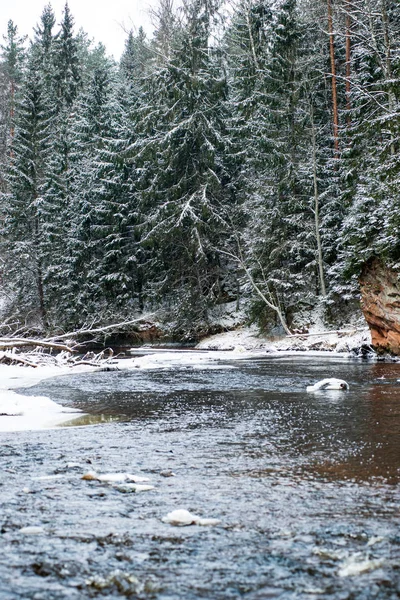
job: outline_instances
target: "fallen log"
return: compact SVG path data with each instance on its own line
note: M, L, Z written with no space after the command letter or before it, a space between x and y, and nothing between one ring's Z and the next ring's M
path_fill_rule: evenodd
M38 366L38 364L36 364L28 360L22 356L18 355L14 353L13 353L4 352L0 353L0 363L6 362L7 364L11 364L16 363L35 368L39 367Z
M57 340L68 339L73 339L79 336L85 335L100 334L114 329L116 330L126 326L136 324L140 322L144 322L152 316L154 316L153 312L134 319L105 326L96 328L83 329L47 338L45 338L44 342L52 342Z
M355 328L339 330L331 330L318 332L306 333L291 334L286 336L288 338L296 338L316 336L321 336L339 334L337 335L344 334L350 334L355 333L358 331L367 331L369 327L358 327L360 328Z
M70 353L76 352L74 349L64 344L62 344L45 340L25 338L0 338L0 350L12 348L20 348L30 346L40 347L47 348L59 351L64 351Z

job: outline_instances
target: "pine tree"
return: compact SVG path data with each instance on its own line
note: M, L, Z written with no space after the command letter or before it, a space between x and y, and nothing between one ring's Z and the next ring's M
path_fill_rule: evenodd
M45 276L45 254L43 246L43 236L46 220L43 213L43 188L47 177L52 119L52 111L46 94L34 52L30 58L25 79L21 89L21 97L16 109L15 132L8 174L9 191L5 199L3 237L6 241L5 252L7 267L7 282L15 289L20 310L34 311L45 326L47 320L47 306L44 280Z
M357 5L357 19L353 26L353 77L351 121L352 125L349 131L350 146L345 161L347 172L351 174L345 188L350 199L348 215L344 223L341 238L341 256L343 260L339 268L349 276L357 276L364 263L372 256L398 260L400 245L398 239L399 207L397 189L400 169L399 154L400 58L400 14L398 3L384 0L377 9L367 0L360 1Z
M56 75L55 80L57 99L59 110L65 107L70 108L78 94L82 77L79 59L78 43L73 31L74 25L74 21L69 8L68 3L66 3L64 8L63 17L61 24L61 30L56 40L56 48L55 61Z
M216 248L226 234L221 216L229 203L228 174L223 160L226 83L216 51L209 46L210 23L214 13L209 2L195 0L186 6L187 22L175 49L164 66L154 72L153 81L152 109L143 116L139 126L150 134L150 138L143 139L136 166L146 165L146 176L138 180L142 211L146 216L148 226L143 238L150 258L146 266L147 274L153 296L164 302L181 321L186 321L186 327L194 327L207 318L207 308L219 298L221 281L220 259Z
M125 48L120 61L120 70L123 77L131 82L135 80L138 80L148 72L151 60L153 54L149 46L146 35L142 27L140 27L137 35L135 36L131 30L125 43Z
M7 35L3 36L5 44L0 46L2 57L0 65L0 189L5 188L5 183L3 179L3 174L7 158L7 154L13 141L14 135L15 108L18 97L18 92L23 76L23 69L26 56L25 44L26 38L18 35L18 27L10 20L7 27Z
M310 104L305 98L309 95L300 75L300 69L304 67L303 51L305 35L294 0L281 2L273 12L267 1L247 1L236 14L230 36L235 114L233 130L237 154L243 165L236 185L245 192L245 206L249 223L242 243L245 262L249 270L250 280L257 283L259 288L275 307L290 320L296 308L313 302L318 286L316 239L313 212L309 198L315 198L312 171L305 169L305 157L312 155L312 137L310 133ZM261 308L258 292L254 311L262 316L266 307Z

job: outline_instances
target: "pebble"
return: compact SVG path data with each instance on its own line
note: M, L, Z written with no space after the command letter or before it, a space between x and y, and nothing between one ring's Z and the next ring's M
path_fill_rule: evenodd
M165 477L174 477L177 475L171 470L164 470L159 473L159 475Z

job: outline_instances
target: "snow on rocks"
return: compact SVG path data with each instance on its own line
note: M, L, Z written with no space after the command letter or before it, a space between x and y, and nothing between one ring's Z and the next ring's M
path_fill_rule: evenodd
M362 557L361 553L357 553L347 558L339 569L338 572L339 577L344 577L355 576L375 570L381 567L384 563L384 559L371 559L367 557Z
M253 326L240 328L211 336L204 339L196 346L196 350L230 351L239 358L244 351L254 353L313 352L318 351L336 353L346 353L358 356L364 347L372 357L374 353L370 346L371 338L369 330L365 323L359 323L355 326L350 325L338 330L330 330L321 324L311 328L307 333L281 337L272 340L261 334L257 327Z
M335 378L327 378L315 383L315 384L306 387L306 392L314 392L328 390L334 390L345 391L349 390L349 386L347 382L343 380Z
M124 484L122 484L114 486L117 491L124 493L136 493L150 491L155 489L155 486L142 484L128 483Z
M128 473L114 473L98 474L94 471L90 471L82 476L82 479L92 481L94 480L107 483L123 483L127 482L134 483L140 483L147 482L150 480L145 477L133 475Z
M39 526L24 526L26 527L22 527L19 531L19 533L26 535L39 535L45 533L45 529L43 527Z
M274 342L274 346L279 352L290 351L306 352L319 351L335 353L344 353L356 356L362 354L362 348L367 349L370 355L374 355L371 345L371 336L367 326L353 327L350 326L339 330L312 329L304 335L298 334L291 336L287 336L278 341Z
M169 513L161 519L164 523L169 524L175 526L187 526L191 525L208 526L214 526L220 523L220 519L210 518L203 518L197 515L192 514L188 510L184 509L178 509Z
M94 471L90 471L82 476L81 479L87 481L97 481L101 483L106 483L110 485L119 492L126 493L136 493L154 490L155 486L146 484L143 482L149 482L148 478L127 473L114 473L98 474Z

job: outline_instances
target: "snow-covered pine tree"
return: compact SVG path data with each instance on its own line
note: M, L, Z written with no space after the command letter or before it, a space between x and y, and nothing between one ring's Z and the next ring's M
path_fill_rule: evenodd
M19 311L33 314L40 319L43 326L47 323L47 300L45 286L45 274L46 252L44 246L44 232L46 220L43 198L43 191L48 171L51 133L53 121L53 111L44 87L42 76L36 53L32 51L28 62L26 74L21 86L21 97L16 105L15 129L9 161L7 177L8 193L5 197L3 207L4 222L2 232L4 255L6 262L6 284L10 285L15 295Z
M0 190L5 191L6 187L3 177L6 168L7 158L14 135L15 106L18 98L18 92L23 75L23 67L26 56L26 51L25 46L26 36L19 36L17 27L11 19L7 26L7 34L3 36L4 43L0 45L1 54L0 69Z
M55 64L55 78L56 94L59 110L65 107L71 107L78 93L82 77L79 59L78 43L74 31L74 21L67 2L65 3L63 14L63 18L60 24L61 29L56 39Z
M125 48L120 60L120 70L123 77L130 82L139 81L149 69L153 55L148 42L147 37L142 27L140 27L136 36L131 29L125 43Z
M149 295L171 311L180 326L193 332L207 317L207 309L221 297L221 271L219 254L215 247L222 244L226 234L224 222L219 216L229 209L229 180L224 161L226 106L225 102L227 89L218 49L210 45L211 25L217 6L205 0L194 0L185 4L185 25L182 29L169 58L154 71L148 96L151 104L144 112L139 125L143 134L137 154L137 167L147 171L138 181L142 211L146 217L146 230L142 238L148 258L146 265Z
M76 103L74 115L71 125L71 145L69 155L70 181L68 211L70 225L68 239L68 255L66 267L64 302L64 311L70 321L81 324L90 316L97 314L99 318L104 317L106 300L103 296L99 278L100 274L104 272L104 248L105 242L99 231L99 214L102 209L102 189L108 184L101 176L102 166L99 162L98 151L107 144L105 137L109 134L111 117L108 107L110 91L110 85L113 75L106 64L94 72L88 90L84 92Z
M400 11L398 3L390 0L383 0L377 6L368 0L359 0L353 27L352 72L350 147L346 159L347 171L350 175L347 182L347 193L349 200L348 214L344 223L341 238L341 257L343 262L338 263L338 270L349 277L358 275L363 264L372 256L398 260L400 255L398 228L400 221L398 190L400 167L399 155L400 75Z
M70 158L71 174L71 189L69 255L68 277L69 289L64 297L68 300L64 311L76 324L90 318L102 321L109 319L120 320L142 305L140 263L136 226L138 219L135 191L135 151L137 111L141 101L140 81L148 70L149 50L142 30L136 37L129 33L118 75L107 61L98 62L87 90L83 93L75 104Z
M243 168L241 172L239 185L247 196L245 204L248 213L249 223L244 242L245 260L252 276L273 304L290 319L292 312L311 302L317 288L315 251L314 220L309 201L312 178L305 182L303 171L305 157L312 155L308 122L304 115L304 104L301 108L298 101L303 95L299 59L303 46L304 32L294 0L289 0L271 5L265 0L250 0L240 4L233 20L231 35L231 67L233 75L233 104L235 108L234 131L238 141L236 153L242 157ZM262 316L266 312L257 298L254 311ZM276 311L268 316L276 318Z

